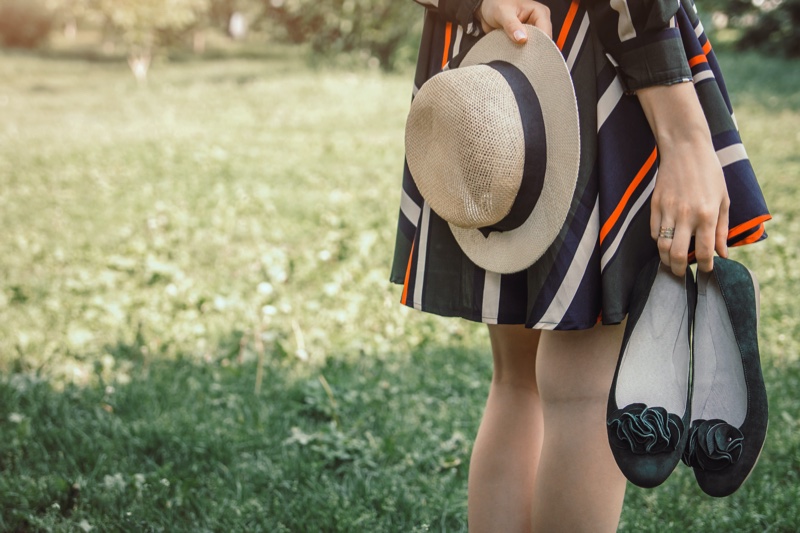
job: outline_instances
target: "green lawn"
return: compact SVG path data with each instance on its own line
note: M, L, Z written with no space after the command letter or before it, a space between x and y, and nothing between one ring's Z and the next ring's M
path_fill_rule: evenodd
M470 451L492 370L484 327L410 312L398 305L399 289L387 283L398 204L404 121L410 97L411 74L310 70L282 52L258 58L154 64L147 87L138 87L124 64L0 53L0 531L182 531L465 531L466 472ZM800 71L797 64L751 55L723 56L744 139L775 217L768 241L733 254L757 272L762 284L762 350L771 403L770 434L759 465L746 485L732 497L719 501L703 495L683 466L658 490L629 489L621 531L796 531L800 529L800 312L796 294L800 273L800 195L795 185L800 172Z

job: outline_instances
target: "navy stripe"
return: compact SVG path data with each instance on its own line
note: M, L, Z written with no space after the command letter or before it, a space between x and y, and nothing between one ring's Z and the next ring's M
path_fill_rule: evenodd
M547 142L541 106L537 95L526 75L513 65L502 61L496 61L486 64L504 77L513 93L519 110L525 145L525 158L520 188L509 212L501 221L490 226L478 229L487 237L492 231L509 231L520 227L530 216L542 192L547 164Z

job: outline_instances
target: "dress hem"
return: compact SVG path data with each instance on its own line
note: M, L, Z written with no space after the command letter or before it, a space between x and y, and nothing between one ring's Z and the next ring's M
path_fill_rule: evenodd
M489 325L523 325L529 329L552 330L587 330L592 328L598 324L607 325L616 325L621 323L628 314L624 313L618 315L614 315L610 318L602 317L602 319L589 322L538 322L532 325L525 322L509 321L511 322L500 321L495 317L482 317L479 319L467 316L467 314L456 309L448 308L435 308L431 306L426 306L422 308L418 308L411 305L397 302L405 307L429 314L450 318L459 318L476 323L481 323ZM391 283L398 285L403 285L403 282L390 279Z

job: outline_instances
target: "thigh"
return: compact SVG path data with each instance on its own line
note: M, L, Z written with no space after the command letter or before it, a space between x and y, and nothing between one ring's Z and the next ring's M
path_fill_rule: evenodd
M600 325L588 330L572 331L546 331L542 333L537 355L537 378L539 388L543 401L567 402L578 401L606 401L616 365L624 330L624 324L610 326Z
M527 328L521 325L489 325L489 332L492 348L494 364L493 383L505 383L528 387L536 388L536 359L541 331Z

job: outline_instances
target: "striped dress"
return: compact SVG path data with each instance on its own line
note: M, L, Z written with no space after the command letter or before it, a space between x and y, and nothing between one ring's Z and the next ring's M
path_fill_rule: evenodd
M771 218L737 130L733 112L715 55L691 0L543 0L551 11L554 39L570 69L577 94L581 133L581 160L576 192L561 234L539 261L523 272L502 275L476 267L460 250L446 222L436 215L422 197L405 165L391 281L403 285L401 300L404 305L443 316L455 316L491 324L524 324L531 328L566 330L590 328L599 322L612 325L625 319L632 282L644 264L659 253L649 231L650 201L660 161L656 142L634 91L645 87L693 80L725 177L731 201L728 246L749 244L766 238L764 222ZM427 7L413 91L442 69L456 68L464 54L481 36L479 24L473 19L478 0L418 0Z

